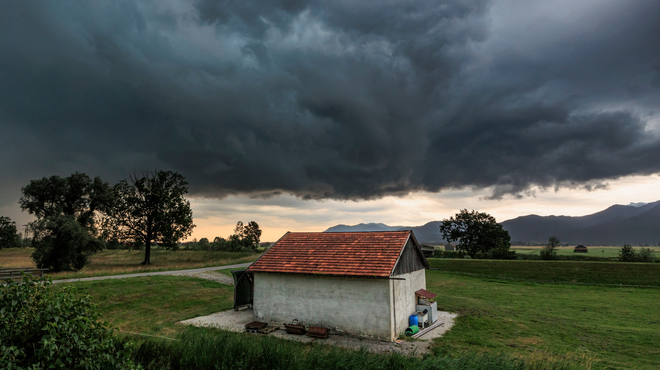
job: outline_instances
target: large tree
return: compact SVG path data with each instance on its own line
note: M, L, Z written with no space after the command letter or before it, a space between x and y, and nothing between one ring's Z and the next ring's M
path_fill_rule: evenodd
M236 235L242 246L255 250L258 248L262 232L259 226L256 221L251 221L245 226L242 221L238 221L234 231L234 235Z
M150 247L153 242L168 248L176 249L178 241L185 238L191 234L194 227L190 202L183 197L188 191L188 184L182 175L169 171L160 171L156 172L145 172L140 176L133 174L128 181L123 180L113 187L115 202L107 220L109 238L135 245L143 242L145 246L145 258L142 264L150 264Z
M41 219L33 223L34 236L31 244L35 249L31 256L39 268L49 268L52 272L65 271L76 271L81 269L87 264L89 256L103 249L102 242L90 235L87 229L78 223L72 216L58 215Z
M17 230L15 222L9 218L4 216L0 218L0 249L12 247L16 246L17 234Z
M508 232L502 228L501 224L497 223L494 217L486 213L483 213L471 210L464 209L449 219L444 219L440 225L440 231L444 239L451 243L458 240L457 251L462 254L466 254L473 258L485 254L494 250L501 251L503 259L509 254L510 242L510 237Z
M108 183L103 181L98 177L92 179L86 174L77 172L65 178L57 176L45 177L38 180L33 180L26 186L22 188L22 196L19 201L22 210L36 216L38 220L61 215L73 217L82 226L95 232L96 212L107 212L113 205L113 194Z

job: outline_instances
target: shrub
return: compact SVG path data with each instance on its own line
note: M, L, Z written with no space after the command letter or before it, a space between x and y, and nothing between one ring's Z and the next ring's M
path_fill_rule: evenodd
M130 361L131 344L120 341L113 335L113 329L98 321L99 315L89 296L79 296L73 288L54 289L50 281L35 281L26 275L21 283L8 280L6 285L0 287L0 369L73 369L77 370L90 369L140 369Z
M508 248L496 248L491 250L490 250L488 254L486 254L485 258L490 259L496 259L513 260L517 259L517 256L516 251L513 251Z
M88 230L79 224L73 217L67 216L54 216L37 222L34 226L35 234L31 245L36 249L31 256L39 268L48 268L55 272L60 271L67 271L78 270L84 267L87 262L90 255L104 248L103 243L89 234Z
M639 254L638 252L637 259L641 262L654 262L655 258L654 251L649 248L641 248Z
M632 246L628 244L624 244L619 252L619 260L623 262L633 262L637 261L637 255Z
M4 248L8 248L15 247L19 246L18 242L21 239L17 237L17 232L16 225L14 221L7 217L0 217L0 249Z
M556 254L557 254L556 248L560 245L560 241L554 236L550 237L546 245L541 249L539 254L540 254L541 259L546 260L551 260L556 258Z

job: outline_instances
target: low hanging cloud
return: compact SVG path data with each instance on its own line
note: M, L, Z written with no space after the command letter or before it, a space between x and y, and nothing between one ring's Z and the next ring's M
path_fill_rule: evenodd
M178 170L189 180L192 195L220 198L232 193L266 197L286 192L307 199L371 199L384 196L467 187L493 189L492 198L524 195L533 187L597 187L610 178L660 172L660 140L657 134L660 93L660 2L654 1L530 1L361 1L140 1L90 2L59 1L7 2L0 3L0 165L0 186L10 194L31 179L80 171L115 182L131 172L151 168ZM0 196L0 203L16 200Z

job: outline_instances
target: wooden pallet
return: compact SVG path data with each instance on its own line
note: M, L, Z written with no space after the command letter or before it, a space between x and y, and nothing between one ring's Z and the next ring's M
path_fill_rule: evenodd
M277 330L277 327L273 326L267 326L263 328L258 330L258 333L261 334L268 334Z
M444 325L444 322L436 322L436 323L420 331L412 336L412 338L418 338L432 330L440 326Z

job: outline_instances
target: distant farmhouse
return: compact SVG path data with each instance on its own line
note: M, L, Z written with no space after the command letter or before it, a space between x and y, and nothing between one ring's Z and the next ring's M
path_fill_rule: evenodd
M252 303L255 319L289 323L296 319L308 325L314 325L343 331L347 333L390 341L396 340L409 326L409 316L418 311L418 294L426 292L425 269L430 267L412 231L386 231L379 232L287 233L246 270L246 300L235 304ZM435 321L432 315L437 315L436 302L429 309L430 323Z
M456 249L455 245L450 243L449 243L445 245L445 251L455 251Z
M581 245L577 245L574 249L574 253L588 253L588 248L586 246L579 244Z
M430 258L434 256L435 252L435 248L433 245L423 244L421 245L421 249L423 253L426 258Z

